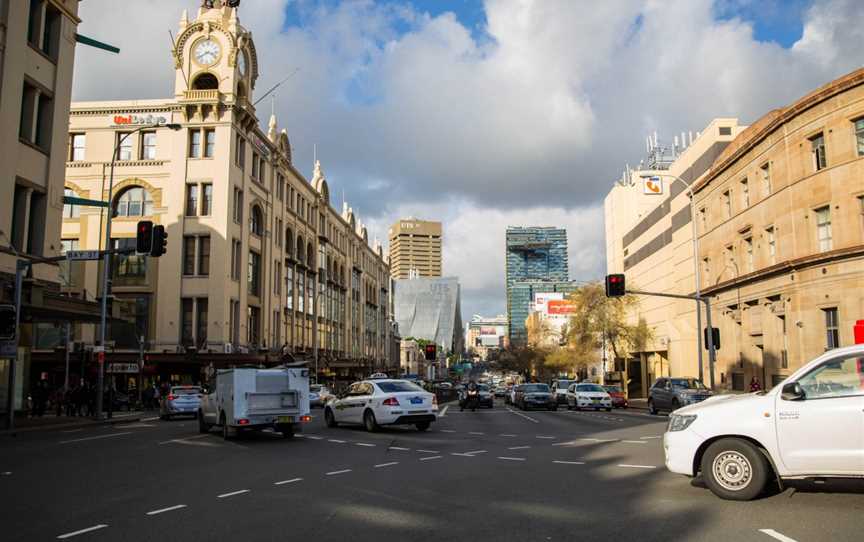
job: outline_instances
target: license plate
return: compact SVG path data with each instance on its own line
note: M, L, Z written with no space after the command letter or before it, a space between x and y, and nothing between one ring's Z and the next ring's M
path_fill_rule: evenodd
M423 403L423 399L420 397L415 397L410 399L410 403L413 404L421 404Z
M600 399L598 398L592 398L592 401L595 402L600 402Z
M278 416L277 419L277 423L293 423L294 419L292 416Z

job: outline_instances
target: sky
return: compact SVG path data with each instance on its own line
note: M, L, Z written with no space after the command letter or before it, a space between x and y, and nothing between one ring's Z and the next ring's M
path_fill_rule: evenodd
M371 234L385 242L388 225L408 216L444 222L444 274L460 277L463 317L504 313L504 238L507 225L564 226L568 231L571 280L599 279L605 272L603 199L625 166L643 159L645 135L658 131L661 141L683 131L699 131L714 117L738 117L745 125L861 65L860 46L864 39L864 2L855 0L389 0L241 0L240 22L252 32L259 57L260 75L253 98L293 72L293 76L257 108L265 128L272 107L290 137L296 167L311 179L314 145L338 207L344 196ZM119 56L79 45L76 54L73 100L159 98L172 96L174 79L169 30L175 34L184 7L193 17L201 0L88 0L80 4L80 33L121 47Z

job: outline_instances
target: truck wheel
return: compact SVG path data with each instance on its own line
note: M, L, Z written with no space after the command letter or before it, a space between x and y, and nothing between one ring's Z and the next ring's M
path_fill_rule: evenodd
M419 422L415 424L415 428L416 427L418 431L423 432L429 429L431 422L425 421L427 422Z
M222 428L222 436L224 440L229 440L231 437L230 431L230 427L228 426L226 417L223 411L220 416L220 424Z
M276 431L280 433L286 439L290 439L294 437L294 427L290 424L280 424L275 427Z
M198 425L199 433L205 434L210 432L210 425L205 422L203 415L203 413L199 410L197 414L198 421Z
M369 432L376 432L379 428L374 414L371 410L367 410L364 414L363 418L364 424L365 429Z
M766 485L770 470L767 460L760 450L747 441L735 438L725 438L712 443L705 452L701 461L701 469L703 478L706 484L713 493L722 499L743 501L752 500L762 492Z
M325 419L325 423L327 427L334 428L338 426L335 416L330 408L325 408L325 414L324 412Z
M648 406L649 414L653 415L657 415L659 413L658 412L654 404L653 399L649 399L648 402Z

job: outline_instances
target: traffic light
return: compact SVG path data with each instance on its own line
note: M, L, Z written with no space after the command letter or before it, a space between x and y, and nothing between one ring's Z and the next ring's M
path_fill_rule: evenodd
M16 335L16 311L14 305L0 305L0 340L11 341L15 339Z
M153 221L139 221L137 225L136 244L136 252L140 254L145 254L151 252L153 232Z
M715 327L711 328L713 346L714 350L720 350L720 333L719 328ZM708 348L708 327L703 328L703 342L707 350Z
M166 253L167 241L167 234L163 225L157 225L153 227L152 238L152 247L150 253L151 256L158 257Z
M436 360L436 355L437 351L436 344L432 343L425 345L425 359L428 361L432 361Z
M606 275L605 284L606 297L621 297L625 295L625 274L610 274Z

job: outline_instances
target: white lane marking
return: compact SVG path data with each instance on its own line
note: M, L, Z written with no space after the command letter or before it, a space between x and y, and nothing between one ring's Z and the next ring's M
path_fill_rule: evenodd
M342 469L344 470L333 471L325 473L326 476L329 476L342 474L346 473L351 472L352 469Z
M73 429L60 431L63 433L73 433L83 431L82 427L77 429Z
M298 482L303 480L303 478L294 478L292 479L291 479L275 482L274 485L284 485L286 484Z
M386 463L378 464L374 465L374 468L380 468L392 466L398 464L398 462L390 462Z
M554 460L553 463L556 464L578 465L584 465L585 463L586 462L576 461L570 461Z
M651 469L653 469L657 468L656 466L646 465L621 464L617 464L618 467L629 468Z
M160 442L157 444L162 445L170 443L183 443L186 441L194 440L206 438L210 435L207 434L203 434L199 435L177 439L173 439L165 441Z
M759 529L758 531L771 537L781 541L782 542L795 542L797 541L776 531L772 529Z
M120 433L116 433L91 437L62 441L59 442L59 444L65 444L70 443L87 441L108 438L116 437L120 436L129 435L133 432L122 432Z
M530 421L534 423L539 423L539 421L535 419L520 412L515 411L509 408L508 407L507 411Z
M159 419L158 415L153 417L144 418L140 421L146 422L158 420Z
M226 498L250 492L252 490L246 489L242 489L244 490L240 490L218 495L217 498Z
M408 451L410 451L410 448L391 446L387 449L389 450Z
M464 452L467 454L472 455L484 453L487 453L487 450L478 450L474 451Z
M644 440L623 440L620 442L624 443L639 444L645 444L648 442Z
M469 432L469 434L476 435L482 435L486 434L482 432L477 432L471 431L473 432Z
M554 439L558 437L552 436L536 436L537 439Z
M500 456L496 458L501 460L516 461L523 461L527 460L525 458L513 457L508 457Z
M144 428L157 427L153 424L141 423L131 423L129 424L121 425L117 425L114 427L118 429L139 428Z
M465 453L451 453L450 455L457 456L466 457L470 457L472 458L477 456L471 454Z
M3 471L5 472L0 473L0 475L5 476L9 476L13 473L10 471Z
M447 410L449 409L449 405L445 406L444 406L442 410L439 413L438 417L441 418L445 417L446 415Z
M607 439L587 438L581 438L577 440L592 442L614 442L618 440L619 439Z
M456 431L454 430L443 429L439 431L443 433L456 433Z
M661 436L644 436L639 438L643 439L659 439L663 437Z
M420 453L431 453L436 454L441 452L435 450L417 449L416 451Z
M304 435L304 438L307 438L313 440L323 440L323 437L312 435Z
M155 510L147 512L146 515L151 516L156 515L167 512L180 509L187 507L187 505L183 504L180 504L173 506Z
M347 441L335 439L328 439L328 442L337 443L344 443Z
M442 458L442 456L438 455L436 456L428 456L422 457L418 460L422 461L433 460Z
M57 539L65 539L73 537L82 534L105 528L109 526L106 524L100 524L91 527L68 533L63 534L58 536Z
M508 447L508 450L515 450L528 449L532 447L530 446L515 446L513 447Z
M498 436L505 437L517 437L517 435L513 434L501 434Z
M353 443L357 446L368 447L373 447L377 446L375 444L367 443Z

